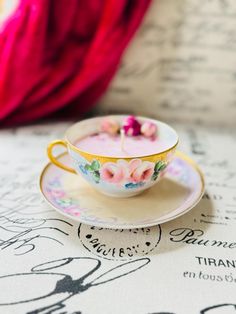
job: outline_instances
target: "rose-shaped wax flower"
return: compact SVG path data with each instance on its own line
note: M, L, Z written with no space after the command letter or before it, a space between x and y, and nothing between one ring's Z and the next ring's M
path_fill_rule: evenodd
M117 121L116 121L112 119L106 118L108 119L104 119L101 124L101 131L111 134L113 134L113 135L117 133L120 128L120 127Z
M126 135L133 136L135 136L140 135L141 125L138 121L134 116L128 116L128 117L124 119L123 126L124 131Z
M156 124L146 121L148 122L144 122L141 127L141 133L146 137L151 137L155 136L157 131L157 128Z

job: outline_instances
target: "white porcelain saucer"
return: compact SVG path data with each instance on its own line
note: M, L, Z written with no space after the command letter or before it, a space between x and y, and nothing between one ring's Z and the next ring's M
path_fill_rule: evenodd
M51 163L46 166L42 172L40 178L40 189L46 200L53 208L63 215L85 224L97 226L105 228L126 229L146 227L163 223L176 218L184 214L194 207L202 197L204 190L204 181L202 173L196 164L189 158L183 154L178 152L174 159L168 167L165 176L153 187L139 195L127 199L109 197L99 193L90 186L83 178L78 175L72 174L62 170ZM61 154L58 159L65 164L70 165L70 157L66 154Z

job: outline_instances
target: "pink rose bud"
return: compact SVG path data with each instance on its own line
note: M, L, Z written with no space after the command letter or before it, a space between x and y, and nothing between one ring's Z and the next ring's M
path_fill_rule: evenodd
M157 127L156 124L147 121L146 123L145 121L141 127L141 133L146 137L151 137L155 135L157 131Z
M104 119L101 124L101 129L102 131L107 133L111 134L115 135L114 134L118 133L118 132L120 128L120 127L117 121L110 119L106 118L108 119Z
M140 135L141 125L138 121L134 116L128 116L128 117L124 119L123 128L126 135L131 136L135 136Z

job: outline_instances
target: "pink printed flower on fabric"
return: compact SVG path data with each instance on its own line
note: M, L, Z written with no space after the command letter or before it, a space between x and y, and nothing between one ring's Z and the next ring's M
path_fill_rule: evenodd
M126 180L129 176L129 171L128 164L127 162L119 159L117 163L108 162L102 165L100 173L102 179L105 181L113 183L121 183Z
M142 161L138 159L134 159L129 162L130 181L133 182L137 183L139 182L148 181L151 177L154 171L155 164L152 162L146 161Z

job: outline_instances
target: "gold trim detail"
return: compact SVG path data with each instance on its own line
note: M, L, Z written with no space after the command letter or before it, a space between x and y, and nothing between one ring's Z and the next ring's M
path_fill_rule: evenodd
M51 162L61 169L65 170L74 174L76 174L76 172L73 168L69 167L68 166L61 163L58 159L59 156L55 157L53 154L53 150L56 145L60 145L66 148L67 151L67 145L66 141L60 140L55 140L48 144L47 149L47 154Z
M135 156L125 157L119 157L105 156L88 153L79 149L71 144L71 143L67 141L68 148L73 151L80 154L85 159L90 162L95 159L99 161L103 164L103 163L108 162L115 162L120 159L123 159L129 161L133 159L139 159L145 161L155 162L158 160L165 161L167 158L167 154L170 152L175 150L178 144L178 142L172 147L166 150L159 153L150 155L143 156L139 156L133 157Z

